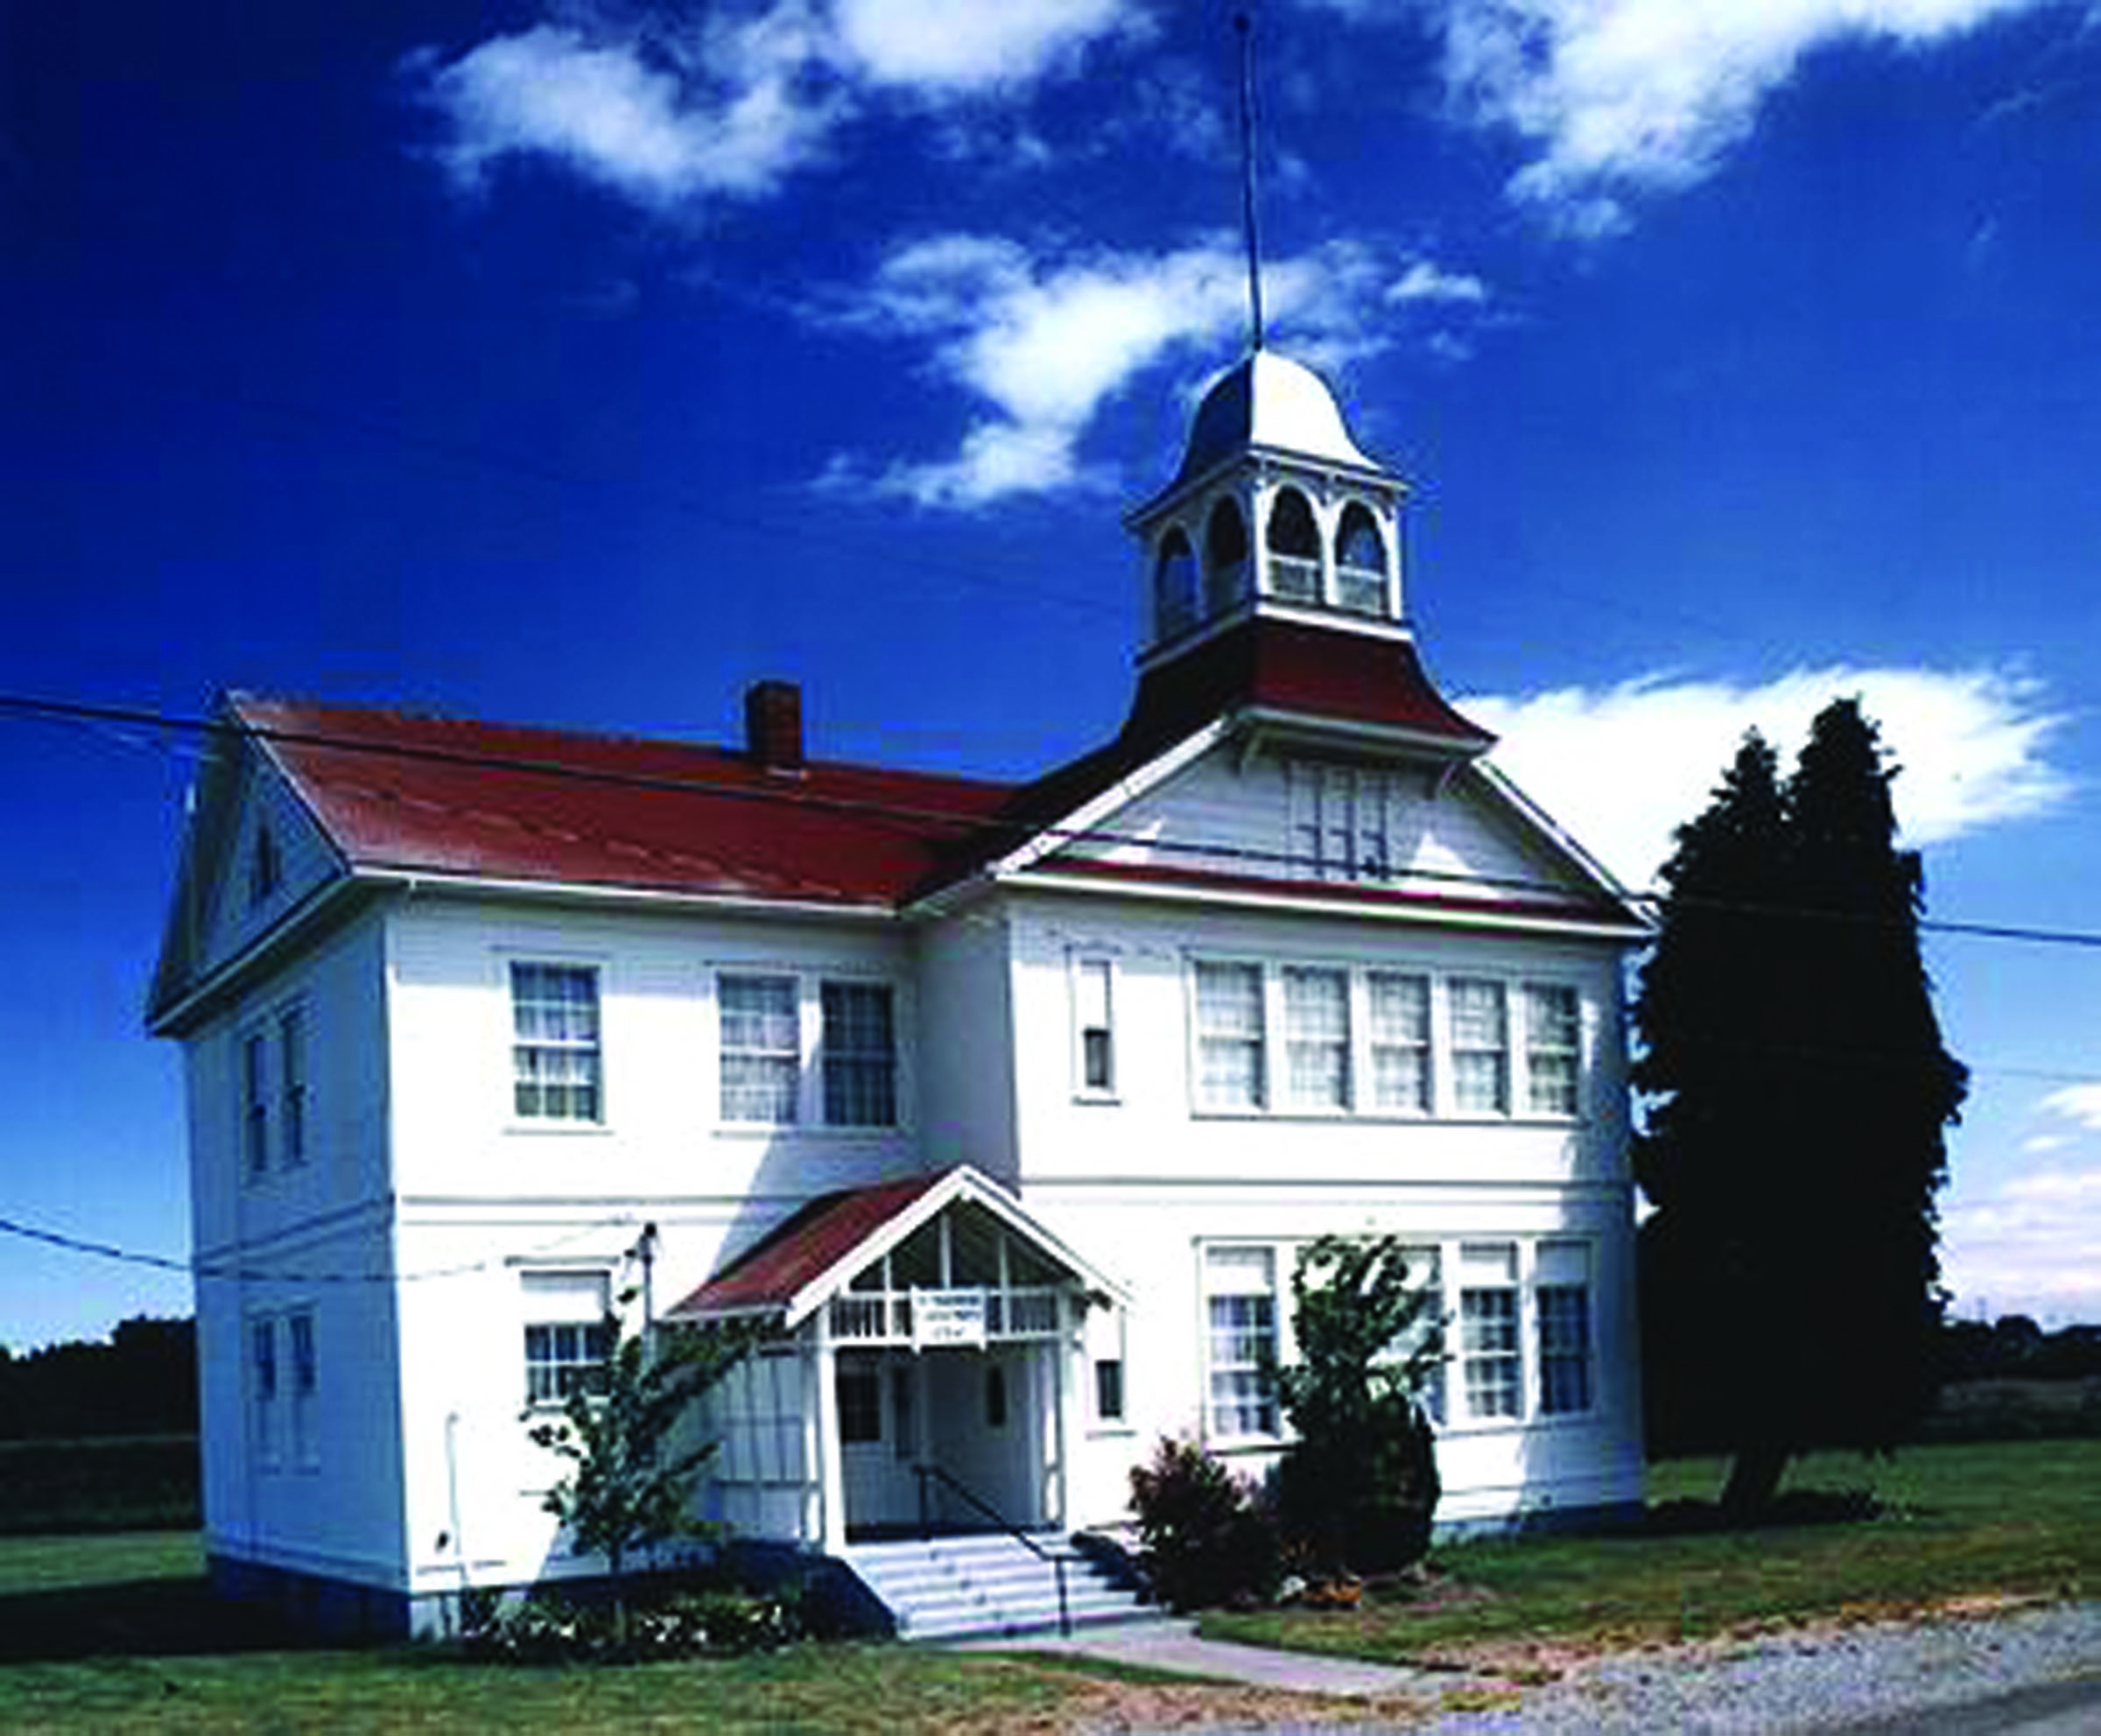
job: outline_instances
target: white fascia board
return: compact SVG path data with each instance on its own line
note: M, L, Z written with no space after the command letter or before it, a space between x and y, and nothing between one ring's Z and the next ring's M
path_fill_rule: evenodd
M1645 931L1653 931L1656 924L1641 911L1634 896L1601 861L1593 856L1490 760L1479 760L1472 767L1493 793L1509 805L1521 817L1599 890L1628 910L1631 920L1640 924Z
M1062 819L1046 824L1024 843L986 866L980 875L996 880L1019 873L1056 851L1084 840L1085 834L1122 807L1152 790L1223 741L1237 723L1234 716L1219 718L1132 771Z
M1258 731L1268 731L1295 741L1317 741L1329 743L1342 742L1357 749L1399 752L1415 759L1430 758L1447 763L1472 763L1490 750L1490 742L1462 743L1449 736L1392 725L1348 720L1258 706L1240 713L1242 720Z
M345 874L322 882L276 922L256 935L167 1006L151 1014L148 1032L154 1037L181 1037L200 1011L231 989L244 976L272 957L298 945L362 888L357 877Z
M782 1317L784 1329L795 1330L849 1283L854 1274L889 1252L958 1198L968 1198L987 1207L1009 1228L1073 1273L1091 1290L1106 1292L1122 1303L1129 1300L1127 1288L1106 1277L1031 1218L1013 1197L970 1165L959 1165L924 1194L869 1235L795 1294L787 1304Z
M841 904L809 900L776 899L747 895L695 892L563 881L513 878L390 867L360 867L355 874L360 882L396 888L411 893L523 899L571 903L661 907L731 911L734 914L863 922L896 921L897 910L888 904Z
M1339 917L1361 921L1397 922L1605 939L1627 943L1648 938L1651 925L1633 915L1617 922L1576 916L1560 917L1535 910L1504 913L1484 908L1461 910L1420 905L1398 906L1339 900L1282 888L1275 892L1244 887L1205 887L1191 882L1151 882L1123 878L1108 879L1050 869L1014 877L1016 889L1058 891L1100 898L1131 897L1158 903L1184 903Z

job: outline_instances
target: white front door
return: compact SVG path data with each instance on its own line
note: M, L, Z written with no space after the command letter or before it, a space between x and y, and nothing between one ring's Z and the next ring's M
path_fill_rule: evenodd
M835 1376L841 1473L847 1527L853 1531L907 1528L918 1522L917 1492L912 1467L918 1455L918 1374L913 1356L893 1353L842 1351L838 1355Z

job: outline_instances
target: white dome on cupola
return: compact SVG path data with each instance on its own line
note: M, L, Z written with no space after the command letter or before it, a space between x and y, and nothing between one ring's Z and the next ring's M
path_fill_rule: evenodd
M1175 484L1189 482L1255 446L1374 473L1380 467L1354 444L1332 390L1310 369L1266 349L1257 350L1214 382L1202 396Z
M1400 516L1406 485L1356 445L1331 388L1311 369L1259 347L1208 386L1193 417L1179 468L1165 490L1127 515L1127 524L1146 545L1151 622L1143 663L1168 658L1248 619L1281 618L1361 635L1405 638Z

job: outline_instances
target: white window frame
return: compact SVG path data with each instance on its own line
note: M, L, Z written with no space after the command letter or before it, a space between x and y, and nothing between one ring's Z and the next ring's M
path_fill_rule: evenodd
M1599 1350L1598 1241L1588 1234L1471 1233L1412 1236L1401 1232L1411 1280L1430 1294L1430 1310L1443 1331L1442 1358L1420 1395L1439 1436L1529 1430L1590 1423L1602 1409L1605 1371ZM1271 1449L1289 1436L1280 1407L1273 1409L1274 1433L1221 1427L1220 1404L1241 1409L1258 1402L1238 1395L1219 1396L1215 1375L1244 1376L1253 1364L1217 1359L1218 1334L1233 1328L1214 1319L1213 1297L1258 1293L1255 1285L1214 1283L1212 1254L1234 1253L1245 1272L1251 1254L1267 1254L1271 1345L1281 1366L1296 1359L1296 1347L1289 1311L1291 1274L1307 1238L1283 1240L1256 1236L1199 1239L1196 1244L1198 1326L1202 1359L1199 1426L1205 1442L1224 1451ZM1572 1345L1553 1338L1545 1296L1580 1290L1581 1342ZM1572 1380L1584 1402L1549 1404L1549 1357L1578 1358L1582 1372ZM1500 1298L1492 1308L1468 1308L1470 1291ZM1484 1409L1480 1399L1493 1389L1505 1408ZM1493 1315L1494 1333L1475 1333Z
M1119 989L1115 959L1097 951L1073 952L1069 959L1069 995L1072 1012L1072 1060L1074 1098L1084 1101L1112 1103L1119 1100L1119 1076L1116 1032Z
M271 1031L266 1019L240 1028L236 1037L235 1064L237 1076L238 1131L241 1171L244 1183L254 1185L266 1178L271 1169Z
M297 1469L312 1471L320 1467L320 1445L317 1427L320 1376L316 1313L311 1304L287 1310L283 1317L285 1331L285 1357L291 1374L289 1412L292 1462Z
M1354 1106L1351 972L1338 966L1289 963L1275 973L1282 1002L1284 1040L1282 1107L1297 1114L1347 1114Z
M306 1002L298 999L278 1009L273 1023L275 1058L277 1063L278 1142L281 1166L287 1169L303 1166L308 1160L312 1150L311 1088L311 1021Z
M1517 1000L1521 1010L1520 1041L1522 1058L1524 1113L1528 1118L1575 1120L1580 1115L1583 1102L1584 1044L1584 1011L1581 994L1573 983L1529 978L1520 985ZM1565 997L1566 1006L1549 1012L1544 1003ZM1553 1100L1548 1100L1543 1087L1550 1082L1555 1088Z
M509 1036L509 1120L513 1127L538 1129L601 1129L608 1122L605 971L596 960L536 955L507 958L503 969ZM589 1036L582 1037L522 1030L526 1009L566 1008L567 1000L527 996L523 991L523 973L541 972L587 980L591 987ZM572 1093L587 1089L591 1094L589 1112L523 1107L520 1098L525 1091ZM527 1077L526 1054L581 1058L583 1078Z
M1533 1251L1534 1395L1535 1414L1542 1420L1585 1416L1597 1408L1599 1369L1597 1353L1594 1261L1589 1241L1558 1238L1541 1241ZM1572 1334L1569 1318L1550 1318L1549 1298L1574 1300ZM1572 1370L1578 1402L1568 1402L1568 1387L1557 1387L1557 1374L1563 1381Z
M1503 1122L1511 1125L1580 1122L1585 1115L1584 1079L1591 1023L1584 987L1573 978L1436 967L1413 960L1308 956L1265 957L1191 952L1184 960L1189 1107L1194 1116ZM1344 1067L1342 1100L1305 1093L1294 1051L1317 1037L1301 1031L1292 1005L1292 982L1324 974L1344 978L1346 1034L1317 1038L1339 1047ZM1528 1034L1534 995L1565 995L1572 1002L1574 1044L1542 1050ZM1533 1107L1532 1055L1550 1054L1573 1066L1574 1105ZM1374 1024L1379 983L1414 983L1422 1009L1411 1037ZM1416 1054L1423 1088L1416 1102L1380 1100L1380 1057L1402 1050ZM1256 1022L1247 1029L1228 1029L1206 1005L1205 981L1223 982L1225 973L1233 973ZM1495 1006L1500 1037L1495 1044L1464 1044L1461 1002L1469 987L1485 991ZM1492 1058L1497 1089L1493 1103L1461 1100L1461 1079L1470 1058ZM1229 1045L1242 1051L1242 1064L1231 1072L1252 1083L1252 1095L1223 1093L1214 1085L1227 1071L1206 1066L1207 1058Z
M902 1124L901 1054L898 994L895 985L884 980L829 973L815 979L814 998L818 1018L816 1082L819 1124L833 1132L891 1133ZM834 995L879 996L886 1037L883 1046L852 1046L841 1039L854 1035L844 1016L835 1022L842 1028L837 1032L829 998ZM887 1094L888 1115L863 1114L858 1097L870 1079L878 1083L877 1101Z
M1288 758L1283 762L1287 792L1286 859L1296 870L1321 880L1385 884L1393 875L1394 776L1384 770L1316 759Z
M793 972L723 969L715 977L718 1100L720 1118L727 1123L760 1127L793 1125L802 1121L802 1098L806 1064L801 984ZM790 1029L783 1034L787 1041L730 1042L731 1019L754 1017L770 1023L778 1016L778 1009L733 1009L729 1003L748 989L765 991L768 999L784 989ZM785 1072L783 1114L748 1114L747 1107L758 1101L757 1094L741 1096L750 1082L741 1080L734 1089L729 1078L733 1064L757 1064L766 1074L776 1076L765 1095L774 1097L783 1068Z
M256 1310L244 1316L245 1339L242 1353L248 1404L250 1450L256 1466L264 1472L282 1469L281 1415L283 1409L283 1368L278 1344L278 1318L274 1312Z
M519 1347L525 1409L530 1412L562 1409L571 1391L580 1385L588 1389L591 1372L604 1368L617 1342L612 1322L612 1272L600 1266L526 1268L519 1277Z
M1289 1286L1282 1267L1289 1245L1259 1240L1223 1239L1198 1245L1198 1288L1203 1354L1202 1428L1205 1439L1226 1446L1272 1445L1282 1437L1283 1423L1276 1393L1261 1389L1262 1359L1259 1345L1253 1357L1219 1355L1221 1339L1254 1341L1267 1337L1272 1367L1288 1361L1286 1297ZM1246 1311L1228 1307L1221 1316L1220 1304L1260 1304ZM1250 1282L1247 1276L1260 1269L1267 1283ZM1240 1426L1250 1413L1254 1426Z
M1261 961L1226 957L1203 957L1193 959L1188 973L1191 1094L1199 1112L1218 1114L1260 1114L1267 1112L1275 1100L1269 1075L1269 1030L1276 1022L1268 1002L1274 973ZM1254 1021L1253 1030L1207 1017L1205 986L1207 974L1215 984L1230 975L1243 986L1253 983ZM1220 1093L1212 1089L1213 1073L1206 1060L1214 1052L1238 1053L1243 1065L1233 1069L1236 1078L1245 1073L1247 1093Z
M718 961L709 966L709 1010L715 1086L714 1116L717 1129L725 1134L772 1134L789 1129L801 1135L836 1137L889 1136L910 1128L910 1003L903 984L882 972L855 967L738 959ZM792 1114L771 1120L728 1114L728 1098L723 1088L723 1061L732 1051L725 1048L722 985L726 980L784 981L793 983L797 1065ZM825 999L827 989L879 993L887 997L889 1044L888 1058L891 1118L887 1121L840 1120L831 1115L836 1103L826 1073L834 1061L827 1043ZM873 1055L847 1052L837 1058L850 1066L869 1064ZM784 1057L785 1047L765 1051Z

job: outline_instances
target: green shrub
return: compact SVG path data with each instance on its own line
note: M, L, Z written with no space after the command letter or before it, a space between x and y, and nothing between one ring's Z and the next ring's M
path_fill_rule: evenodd
M1274 1521L1252 1486L1193 1443L1162 1438L1150 1464L1130 1472L1131 1502L1142 1544L1142 1559L1156 1597L1177 1611L1245 1603L1268 1597L1279 1579L1278 1539Z

